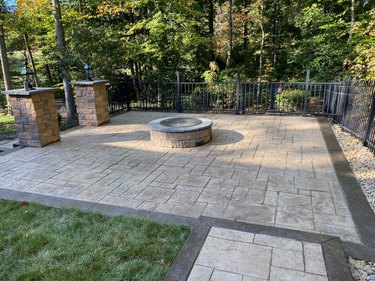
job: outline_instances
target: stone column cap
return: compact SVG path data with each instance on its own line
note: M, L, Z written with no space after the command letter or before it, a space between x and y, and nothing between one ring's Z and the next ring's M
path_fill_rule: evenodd
M22 88L21 89L17 89L5 91L1 91L1 94L8 94L14 96L29 96L42 93L49 92L53 92L59 89L55 88L49 87L51 88L35 88L30 90L26 90Z
M76 86L91 86L97 84L107 83L110 81L108 80L95 80L91 81L87 80L83 80L79 81L72 82L69 84Z

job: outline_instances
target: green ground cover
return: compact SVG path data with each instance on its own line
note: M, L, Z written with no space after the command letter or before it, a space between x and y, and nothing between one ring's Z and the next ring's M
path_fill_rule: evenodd
M112 217L70 209L59 209L42 206L37 204L0 200L0 280L100 280L162 280L190 232L187 226L175 226L163 225L153 222L120 216Z
M0 113L0 133L4 133L15 132L14 120L14 116L9 116Z

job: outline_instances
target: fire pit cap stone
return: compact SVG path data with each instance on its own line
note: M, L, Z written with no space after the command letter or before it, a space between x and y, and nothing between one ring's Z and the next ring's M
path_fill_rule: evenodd
M181 133L198 131L212 127L213 123L212 121L206 118L198 118L186 116L178 116L174 117L171 117L156 119L150 122L149 125L150 128L155 131L170 133Z

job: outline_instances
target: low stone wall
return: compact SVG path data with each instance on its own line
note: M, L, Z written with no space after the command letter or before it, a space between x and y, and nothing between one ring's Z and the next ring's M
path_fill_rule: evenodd
M180 116L170 117L153 120L149 123L151 140L154 144L164 147L177 148L186 148L199 146L210 142L212 138L212 121L206 118L196 118Z
M212 135L212 127L198 131L182 133L176 133L160 132L151 130L151 140L153 143L163 147L178 148L183 148L194 147L202 145L207 143L211 141Z

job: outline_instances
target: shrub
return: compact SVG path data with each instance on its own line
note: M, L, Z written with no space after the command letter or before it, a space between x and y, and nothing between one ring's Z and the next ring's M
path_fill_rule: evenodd
M292 89L290 90L286 90L284 91L280 94L276 95L276 100L277 108L282 111L289 112L294 112L301 111L303 107L304 97L304 91L297 89Z

